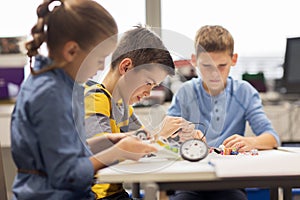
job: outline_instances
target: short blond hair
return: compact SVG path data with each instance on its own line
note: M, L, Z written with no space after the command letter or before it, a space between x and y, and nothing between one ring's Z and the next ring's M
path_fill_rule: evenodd
M232 36L228 30L221 26L217 25L207 25L202 27L197 31L195 39L195 43L194 43L197 56L198 54L202 52L222 52L227 51L232 55L233 55L234 49L234 40Z

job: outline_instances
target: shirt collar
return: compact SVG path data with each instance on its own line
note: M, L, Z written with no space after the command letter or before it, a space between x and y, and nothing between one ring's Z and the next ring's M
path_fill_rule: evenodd
M60 68L55 68L57 69L53 69L52 71L61 77L69 87L76 87L76 89L83 88L82 84L77 83L77 82L70 77L64 70ZM46 57L42 55L36 55L35 58L35 63L34 68L37 70L39 70L52 64L53 62L53 60L48 57Z
M217 98L223 97L224 93L225 95L229 93L230 93L232 85L232 77L229 76L227 79L226 87L221 93L216 96L213 97L217 99L219 99ZM211 97L205 90L203 85L203 81L200 77L200 90L204 92L207 97ZM225 94L224 92L225 90Z

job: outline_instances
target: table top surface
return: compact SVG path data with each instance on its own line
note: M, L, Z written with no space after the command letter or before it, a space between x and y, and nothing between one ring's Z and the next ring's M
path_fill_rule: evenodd
M207 181L224 179L228 178L255 177L275 177L273 176L287 177L300 176L300 148L296 147L281 147L276 150L269 150L259 151L258 155L245 154L231 155L222 155L211 153L203 160L196 162L191 162L183 160L179 157L177 159L151 158L143 158L138 161L125 161L118 164L99 171L98 174L98 181L103 183L108 182L161 182Z

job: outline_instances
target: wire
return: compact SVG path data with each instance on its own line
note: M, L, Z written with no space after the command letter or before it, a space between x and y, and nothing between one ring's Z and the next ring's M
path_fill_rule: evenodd
M200 140L204 140L202 139L206 136L208 128L204 123L200 122L191 122L191 124L196 124L204 126L205 129L203 135L200 139Z

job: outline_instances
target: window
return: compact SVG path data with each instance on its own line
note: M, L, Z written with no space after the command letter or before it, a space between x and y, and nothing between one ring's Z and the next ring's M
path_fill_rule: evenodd
M139 23L144 24L146 23L145 2L146 1L140 0L117 0L119 1L113 0L95 0L99 3L109 11L116 21L118 25L119 31L119 33L122 33L131 28Z
M1 28L0 36L12 36L29 35L32 27L37 21L36 10L39 4L43 2L43 0L10 0L1 3L3 3L0 8L0 26L6 28ZM139 23L145 24L145 1L137 0L120 1L110 0L95 0L107 9L112 15L115 19L119 27L120 33Z
M235 40L236 51L241 55L246 56L284 56L286 37L300 35L300 26L297 25L300 18L300 14L298 11L299 0L281 0L277 1L271 0L250 0L246 1L234 0L205 0L191 0L187 1L177 0L161 0L162 8L162 28L164 28L179 32L193 39L197 30L202 26L208 24L216 24L221 25L228 29L232 34Z
M162 29L169 29L180 33L193 40L197 30L202 26L208 24L213 25L217 24L225 27L231 32L235 40L235 50L239 55L238 68L234 69L240 73L244 71L265 71L266 78L271 77L277 78L282 75L282 70L278 68L283 62L287 37L300 36L300 26L298 26L298 19L300 19L300 12L298 12L299 0L250 0L246 1L234 0L191 0L187 1L179 0L161 0Z
M1 28L0 37L24 36L29 37L31 29L37 21L36 9L44 0L10 0L5 2L1 7L0 5L0 24ZM125 31L138 24L138 23L145 24L146 19L145 15L145 1L137 0L120 1L110 0L95 0L99 3L109 11L115 19L118 25L119 33L123 33ZM40 51L44 54L48 53L47 52L45 45L43 45ZM25 77L29 76L29 67L25 66Z
M0 8L0 19L1 33L0 37L23 36L29 35L32 27L36 22L37 21L36 10L37 6L43 1L31 0L26 0L28 1L20 0L11 0L7 1L2 1Z

